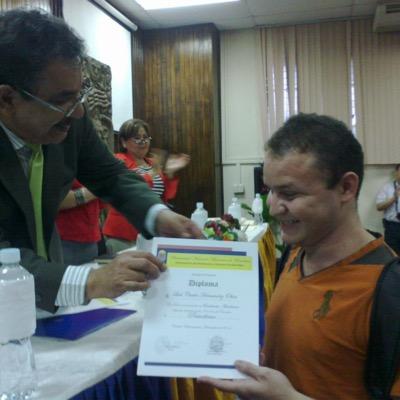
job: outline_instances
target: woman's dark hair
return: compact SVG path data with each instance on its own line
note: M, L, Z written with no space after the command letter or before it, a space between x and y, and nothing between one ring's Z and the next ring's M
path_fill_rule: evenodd
M126 152L126 150L122 145L122 139L125 141L133 137L137 137L139 132L140 128L143 128L146 132L148 136L149 134L149 125L144 121L140 119L129 119L122 124L120 128L119 135L120 148L122 152Z
M13 10L0 13L0 84L6 84L33 92L37 91L38 77L51 61L58 59L69 61L80 62L85 55L85 48L83 40L61 19L40 10L31 10L18 8Z
M332 188L338 183L343 175L347 172L354 172L359 178L358 196L363 179L364 171L364 163L363 152L360 144L352 133L344 123L332 117L314 114L305 114L301 113L288 119L282 127L278 129L268 141L265 146L265 151L270 152L274 156L281 157L292 151L303 153L310 153L314 155L316 160L316 166L326 177L327 188Z

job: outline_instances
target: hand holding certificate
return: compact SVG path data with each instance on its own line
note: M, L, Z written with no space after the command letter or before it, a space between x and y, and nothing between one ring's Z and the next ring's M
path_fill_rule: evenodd
M218 378L240 378L244 377L234 367L235 360L242 359L258 364L259 349L258 308L258 256L256 243L155 238L153 244L153 252L168 265L168 270L153 282L146 296L145 314L140 348L138 374L153 376L196 377L207 375Z

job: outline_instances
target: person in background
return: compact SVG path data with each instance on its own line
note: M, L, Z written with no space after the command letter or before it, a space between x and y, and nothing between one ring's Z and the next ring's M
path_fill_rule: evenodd
M273 400L331 400L335 399L366 400L371 398L365 386L365 366L369 341L371 305L377 281L384 265L394 257L394 253L384 242L382 237L376 238L362 227L357 209L357 201L363 178L363 150L350 130L341 122L331 117L312 114L300 114L290 118L270 139L265 146L264 181L270 189L268 200L271 214L279 221L283 240L292 249L272 295L266 316L266 342L263 351L266 366L258 366L242 361L236 363L236 368L248 377L242 380L226 381L204 377L199 380L222 390L237 393L242 399ZM400 381L398 373L391 390L393 398L400 395Z
M100 212L103 204L86 188L75 179L69 192L60 205L60 210L57 216L56 223L61 240L63 255L63 261L69 265L80 265L94 260L99 255L99 242L101 241L100 218Z
M165 161L165 166L158 154L150 154L150 146L152 138L149 132L149 127L147 123L140 119L130 119L123 123L120 129L119 136L120 144L122 151L114 156L124 162L127 168L140 175L158 196L166 203L176 196L179 181L175 174L180 170L186 167L190 160L190 156L183 154L169 155ZM135 245L138 232L136 228L121 214L114 208L110 207L107 216L102 228L103 234L105 236L106 246L110 254L115 254L119 251L129 248Z
M383 211L384 213L383 221L385 242L400 256L400 206L399 202L400 194L400 164L395 165L395 179L391 182L386 183L381 189L377 195L376 200L376 207L378 211Z
M111 204L122 213L149 239L152 235L175 237L201 237L201 232L191 220L169 210L138 176L116 159L99 137L83 105L85 98L91 89L90 82L84 82L82 75L82 60L85 55L84 43L63 20L37 10L14 9L0 14L0 248L15 247L21 249L21 264L33 274L35 282L36 306L53 313L60 306L82 305L96 297L116 297L127 291L143 290L149 287L151 280L157 278L166 267L149 253L131 252L118 256L107 265L97 269L84 266L71 266L62 262L60 241L55 226L55 220L61 203L69 191L75 178L98 198Z

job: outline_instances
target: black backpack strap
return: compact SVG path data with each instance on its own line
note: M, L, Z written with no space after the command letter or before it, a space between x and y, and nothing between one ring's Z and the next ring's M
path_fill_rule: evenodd
M366 387L372 399L381 400L386 400L390 399L390 392L399 367L400 353L400 258L395 258L385 265L376 286L371 314L370 329L370 336L365 371L365 381Z
M283 250L281 256L277 262L275 277L275 285L276 285L287 261L289 257L291 249L291 247L290 245L286 245Z

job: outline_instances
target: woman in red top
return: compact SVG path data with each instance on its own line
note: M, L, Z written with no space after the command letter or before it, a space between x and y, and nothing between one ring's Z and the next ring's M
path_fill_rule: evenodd
M99 222L99 217L102 204L99 199L86 188L77 180L75 179L70 190L61 204L59 212L56 221L57 228L60 236L62 245L64 262L69 265L80 265L91 261L98 256L98 243L101 239L101 234Z
M170 156L167 160L163 169L161 169L159 158L153 156L149 157L150 144L152 139L149 133L149 127L147 123L139 119L130 119L121 125L119 136L122 152L116 154L115 156L124 162L128 169L130 169L141 175L155 193L156 192L165 203L177 196L178 179L174 174L179 170L183 168L189 163L190 159L188 155L182 154ZM108 214L103 226L103 233L106 239L107 251L113 254L135 245L138 232L125 218L122 214L118 213L114 208L110 207Z

